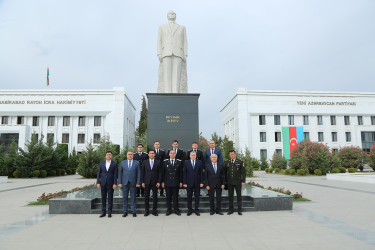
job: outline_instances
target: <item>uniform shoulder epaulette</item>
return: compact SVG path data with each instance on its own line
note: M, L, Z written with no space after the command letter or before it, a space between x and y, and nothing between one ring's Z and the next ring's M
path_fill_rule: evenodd
M182 161L180 159L176 159L178 161Z
M148 153L144 153L147 155L148 155Z
M169 159L165 159L164 161L169 161Z

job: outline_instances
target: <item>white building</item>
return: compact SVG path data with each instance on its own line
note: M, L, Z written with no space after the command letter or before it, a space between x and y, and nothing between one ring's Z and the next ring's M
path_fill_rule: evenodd
M25 145L31 138L31 134L37 134L38 138L43 134L45 142L48 136L53 136L55 142L68 144L70 153L75 148L78 152L84 150L89 143L97 144L102 136L108 136L114 144L119 144L122 149L127 143L131 146L135 144L135 109L134 105L126 94L123 88L114 88L111 90L1 90L0 95L0 144L4 144L8 147L12 140L18 141L19 147L25 149Z
M236 150L243 150L248 146L253 157L259 158L263 155L270 159L275 152L282 154L283 150L282 133L282 127L303 126L304 136L312 141L320 141L327 144L334 152L344 146L354 145L359 146L365 151L369 151L375 142L375 93L327 92L285 91L255 91L239 88L234 96L221 110L221 128L222 136L226 136L233 141Z

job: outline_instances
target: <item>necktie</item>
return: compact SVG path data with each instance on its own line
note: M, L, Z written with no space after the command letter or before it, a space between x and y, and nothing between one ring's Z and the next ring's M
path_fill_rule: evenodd
M172 167L174 164L174 160L171 160Z
M192 165L194 171L195 168L195 161L192 161Z
M131 166L131 161L129 161L128 169L130 172Z
M217 172L217 168L215 163L214 165L214 169L215 175Z
M210 154L214 154L214 149L212 149L212 153Z
M157 154L159 154L159 150L157 148L156 153Z

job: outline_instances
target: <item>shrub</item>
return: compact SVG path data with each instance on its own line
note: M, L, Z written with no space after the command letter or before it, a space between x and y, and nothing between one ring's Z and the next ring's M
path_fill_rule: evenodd
M286 169L285 171L285 175L290 175L290 169Z
M275 173L280 173L280 169L279 168L275 168L274 172L275 170Z
M75 175L76 173L76 168L72 168L71 171L72 171L72 175Z
M45 178L47 175L47 171L45 170L41 170L40 172L40 176L41 178Z
M71 175L71 169L68 168L66 171L67 176L68 175Z
M314 174L318 176L322 175L322 173L320 169L315 169Z
M260 167L262 170L269 167L269 165L267 159L265 157L261 157L260 163Z
M286 169L287 165L287 161L285 157L279 154L275 153L274 153L272 158L270 162L271 163L271 167L275 169L277 168L282 169Z
M18 178L19 178L20 174L18 170L15 170L13 173L13 177Z
M309 173L313 174L315 169L320 169L323 174L328 172L332 163L332 155L328 147L321 143L316 142L312 142L308 140L304 140L298 144L296 148L294 148L290 155L290 164L289 162L290 167L296 170L301 169L306 169Z
M298 169L297 172L298 175L302 176L306 174L306 173L305 169Z
M56 170L49 170L48 172L48 176L56 176Z
M340 173L340 172L339 168L336 168L336 167L332 169L332 173Z
M295 169L290 169L290 175L295 175Z
M373 168L374 171L375 169L375 143L372 147L368 156L369 161L369 165Z
M272 168L268 168L270 174L271 173L275 170Z
M85 178L96 178L98 169L98 165L105 155L105 153L101 155L101 154L94 150L94 148L91 143L86 147L88 148L84 151L82 153L79 157L79 164L77 170L78 173Z
M269 173L269 168L266 168L265 171L267 173Z
M354 168L348 168L348 172L351 173L355 173L356 171L356 169Z
M40 173L40 171L39 170L35 170L31 173L33 173L33 177L39 177Z
M346 173L346 168L344 167L339 167L340 173Z
M363 169L363 165L368 161L366 153L359 147L357 146L350 146L348 147L344 147L339 150L337 154L339 161L340 159L341 167L350 168L356 168Z

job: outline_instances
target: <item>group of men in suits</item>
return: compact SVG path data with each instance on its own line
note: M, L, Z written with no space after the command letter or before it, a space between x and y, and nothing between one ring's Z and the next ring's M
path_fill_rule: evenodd
M130 191L130 207L133 217L137 217L136 210L136 196L145 196L145 212L144 216L148 216L150 212L149 202L151 190L153 194L153 205L151 214L158 217L157 206L157 195L159 187L160 189L160 196L164 196L164 189L166 194L167 208L167 217L173 212L178 215L181 215L178 202L179 190L184 187L187 192L188 217L194 212L199 217L199 201L201 188L206 188L208 192L210 204L210 215L216 214L223 215L221 208L221 197L222 191L227 185L229 198L229 209L228 214L233 214L233 200L234 190L236 190L238 207L238 214L242 215L242 206L241 187L245 184L246 172L243 162L237 159L235 151L229 151L230 160L223 162L223 156L220 149L215 148L215 142L211 141L208 148L204 153L198 149L198 144L193 142L192 149L187 152L186 157L182 149L178 148L178 140L172 142L172 148L167 153L160 148L160 142L154 141L154 149L149 150L148 154L143 152L143 144L138 144L137 153L127 152L127 159L121 162L117 171L117 163L111 161L113 155L109 150L106 154L106 161L101 162L99 168L97 178L97 186L101 189L102 199L102 212L100 217L106 216L106 199L108 194L108 217L112 217L113 191L116 187L117 183L123 192L123 204L124 210L123 217L128 216L128 196ZM192 206L192 199L193 193L195 203L194 210ZM216 197L216 207L215 204L215 195Z

